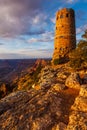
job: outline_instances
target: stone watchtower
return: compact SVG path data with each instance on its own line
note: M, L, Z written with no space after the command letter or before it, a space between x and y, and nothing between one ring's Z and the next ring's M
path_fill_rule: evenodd
M67 59L68 55L68 54L71 50L76 48L76 38L75 23L75 17L74 10L70 8L71 9L66 8L62 8L64 9L59 10L56 15L56 24L55 35L54 44L54 48L53 59L51 60L58 59Z

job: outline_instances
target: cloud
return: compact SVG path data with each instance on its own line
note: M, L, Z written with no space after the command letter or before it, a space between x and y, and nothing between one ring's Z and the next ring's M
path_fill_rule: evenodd
M20 51L21 54L29 58L29 57L38 58L47 58L52 57L53 51L54 50L50 48L48 49L34 49L30 50L32 49L27 50L25 49Z
M73 0L67 0L67 3L73 3Z
M46 32L45 31L45 30L40 28L39 30L25 30L27 31L20 33L23 35L40 35Z
M76 33L77 35L82 33L83 32L87 29L87 24L86 24L82 26L81 26L76 29Z
M79 0L67 0L66 2L70 4L75 3Z
M50 18L51 21L54 25L56 21L56 16L53 16L55 17Z
M20 52L12 53L7 52L9 53L0 53L0 59L21 59L34 58L48 58L52 57L52 52L53 54L52 49L41 49L43 50L37 49L31 49L33 50L29 49L30 50L23 49L25 50L21 50Z
M44 53L53 53L53 49L51 48L49 49L38 49L38 51L40 51Z
M41 35L45 27L47 27L48 21L47 22L48 16L47 18L47 13L48 12L44 13L46 11L43 11L43 6L45 2L49 2L48 3L50 2L46 0L43 2L43 0L39 0L33 1L35 0L0 0L0 37L4 37L5 38L9 37L13 37L21 35L27 35L25 34L30 35L36 34L38 35L41 31ZM55 18L50 18L51 22L55 23ZM71 3L74 1L72 0L66 0L68 1L64 3ZM64 0L62 0L61 4L62 3L63 3ZM77 0L75 0L76 3ZM60 3L59 1L58 3Z
M38 25L43 21L47 19L47 15L40 12L39 13L39 14L34 17L33 18L32 20L33 24Z
M42 34L41 33L40 38L32 38L27 41L29 43L35 43L48 42L52 42L54 38L54 33L52 32L46 32Z
M0 43L0 45L4 45L4 43Z
M24 55L22 54L17 53L19 54L16 53L0 53L0 59L19 59L24 57Z
M0 37L15 37L13 36L21 35L27 32L28 32L28 30L32 31L32 26L34 26L38 24L39 25L43 20L43 24L46 18L45 14L41 13L40 12L41 7L42 9L41 2L42 4L42 0L36 0L38 1L31 0L33 1L29 0L2 0L4 1L0 1ZM40 29L39 27L38 30Z

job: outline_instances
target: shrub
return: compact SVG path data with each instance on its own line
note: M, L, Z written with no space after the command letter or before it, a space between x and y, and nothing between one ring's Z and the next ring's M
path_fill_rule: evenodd
M33 82L36 83L38 82L39 78L38 76L42 68L41 63L37 68L33 75L32 76Z
M84 36L86 40L81 40L78 44L75 50L74 50L69 54L70 64L71 67L77 70L82 69L87 69L87 39L86 38L87 34L84 34ZM86 31L85 33L87 33Z
M56 59L55 58L53 62L54 64L55 65L61 64L61 59L57 58Z

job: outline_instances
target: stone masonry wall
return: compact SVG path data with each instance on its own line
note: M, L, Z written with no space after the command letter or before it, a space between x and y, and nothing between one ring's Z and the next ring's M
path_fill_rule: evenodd
M63 57L67 57L69 52L76 47L76 38L75 23L75 16L74 11L75 10L71 9L64 8L57 12L56 17L56 24L55 35L54 44L54 48L53 59L55 59Z

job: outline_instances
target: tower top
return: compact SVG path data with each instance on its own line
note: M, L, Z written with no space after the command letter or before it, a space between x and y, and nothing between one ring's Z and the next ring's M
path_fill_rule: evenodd
M58 12L61 11L75 11L71 8L63 8L58 11Z
M71 8L62 8L64 9L60 9L59 12L58 10L56 15L62 15L68 13L72 15L73 17L74 15L74 10Z

